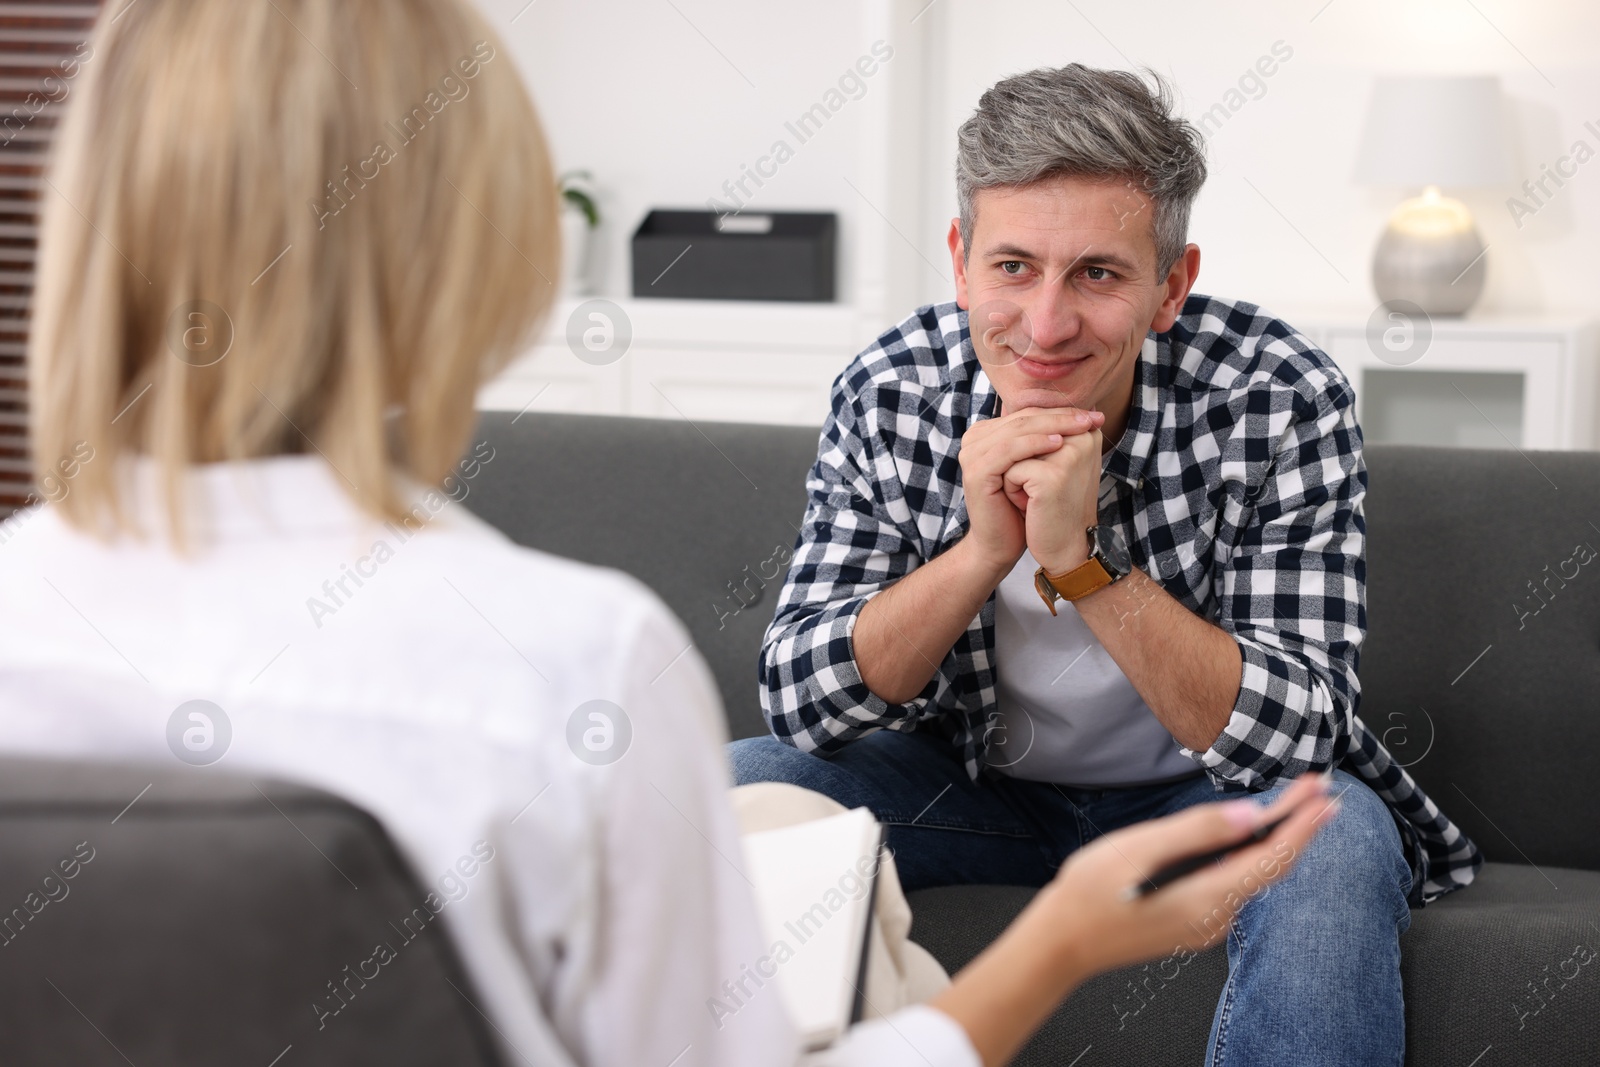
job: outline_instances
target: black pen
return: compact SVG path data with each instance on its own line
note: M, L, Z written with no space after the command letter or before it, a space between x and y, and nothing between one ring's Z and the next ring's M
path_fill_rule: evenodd
M1173 862L1161 867L1146 879L1123 890L1121 896L1124 901L1137 900L1205 866L1264 839L1300 808L1298 804L1294 809L1254 829L1245 837L1231 844ZM1329 768L1318 775L1325 787L1332 782L1333 772ZM1330 806L1342 796L1342 791L1327 802ZM1309 799L1300 803L1310 803Z
M1231 844L1172 862L1160 868L1143 881L1129 886L1123 891L1122 898L1129 901L1139 899L1203 867L1264 839L1293 814L1297 808L1259 826L1242 839Z

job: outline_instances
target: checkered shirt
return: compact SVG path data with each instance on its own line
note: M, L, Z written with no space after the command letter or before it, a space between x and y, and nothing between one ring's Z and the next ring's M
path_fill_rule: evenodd
M1371 786L1394 813L1413 872L1412 904L1419 905L1470 882L1483 862L1477 846L1434 805L1357 714L1359 650L1366 628L1363 500L1367 482L1352 387L1332 361L1296 331L1252 305L1193 295L1170 331L1148 336L1138 357L1127 430L1103 461L1098 520L1118 527L1135 562L1177 600L1234 636L1244 660L1239 692L1226 727L1206 751L1183 748L1221 792L1258 791L1281 779L1340 765ZM855 664L851 631L868 599L961 539L968 525L957 454L967 427L994 414L997 398L972 349L965 312L946 302L921 308L862 352L836 379L816 461L807 478L809 503L795 553L760 655L761 703L773 735L803 750L828 753L876 729L935 729L961 750L968 773L977 781L996 708L995 607L991 596L915 699L891 706L867 689Z

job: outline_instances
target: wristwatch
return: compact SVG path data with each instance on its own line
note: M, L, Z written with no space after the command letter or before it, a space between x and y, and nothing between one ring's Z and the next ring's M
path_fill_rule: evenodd
M1087 528L1090 556L1084 563L1062 574L1050 576L1042 565L1035 573L1036 589L1053 616L1057 614L1055 600L1075 601L1124 578L1131 571L1131 559L1119 533L1113 526L1097 525Z

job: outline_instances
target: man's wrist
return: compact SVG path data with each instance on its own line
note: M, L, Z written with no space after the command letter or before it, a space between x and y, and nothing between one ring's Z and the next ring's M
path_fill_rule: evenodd
M1061 576L1088 561L1090 554L1087 535L1080 535L1075 544L1042 554L1034 551L1034 558L1048 575Z
M972 576L975 584L986 586L986 592L992 592L1015 566L1019 557L1009 560L996 558L986 553L980 544L970 537L965 537L950 548L949 554L955 556L963 572Z

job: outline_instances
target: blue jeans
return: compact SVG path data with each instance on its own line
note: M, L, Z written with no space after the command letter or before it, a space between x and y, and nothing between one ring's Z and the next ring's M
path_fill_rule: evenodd
M1274 1065L1394 1065L1403 1063L1404 1023L1398 938L1408 928L1411 874L1393 818L1382 800L1357 778L1338 770L1332 792L1341 796L1341 811L1304 850L1288 877L1245 903L1226 942L1229 976L1213 1018L1207 1067ZM867 806L882 821L906 890L956 884L1044 885L1073 851L1111 830L1220 798L1204 775L1169 784L1113 789L1068 787L1016 779L987 770L979 784L969 781L959 754L947 741L927 732L880 731L854 741L830 759L807 754L768 736L733 742L729 751L736 782L786 781L827 795L847 807ZM1269 803L1282 783L1251 797Z

